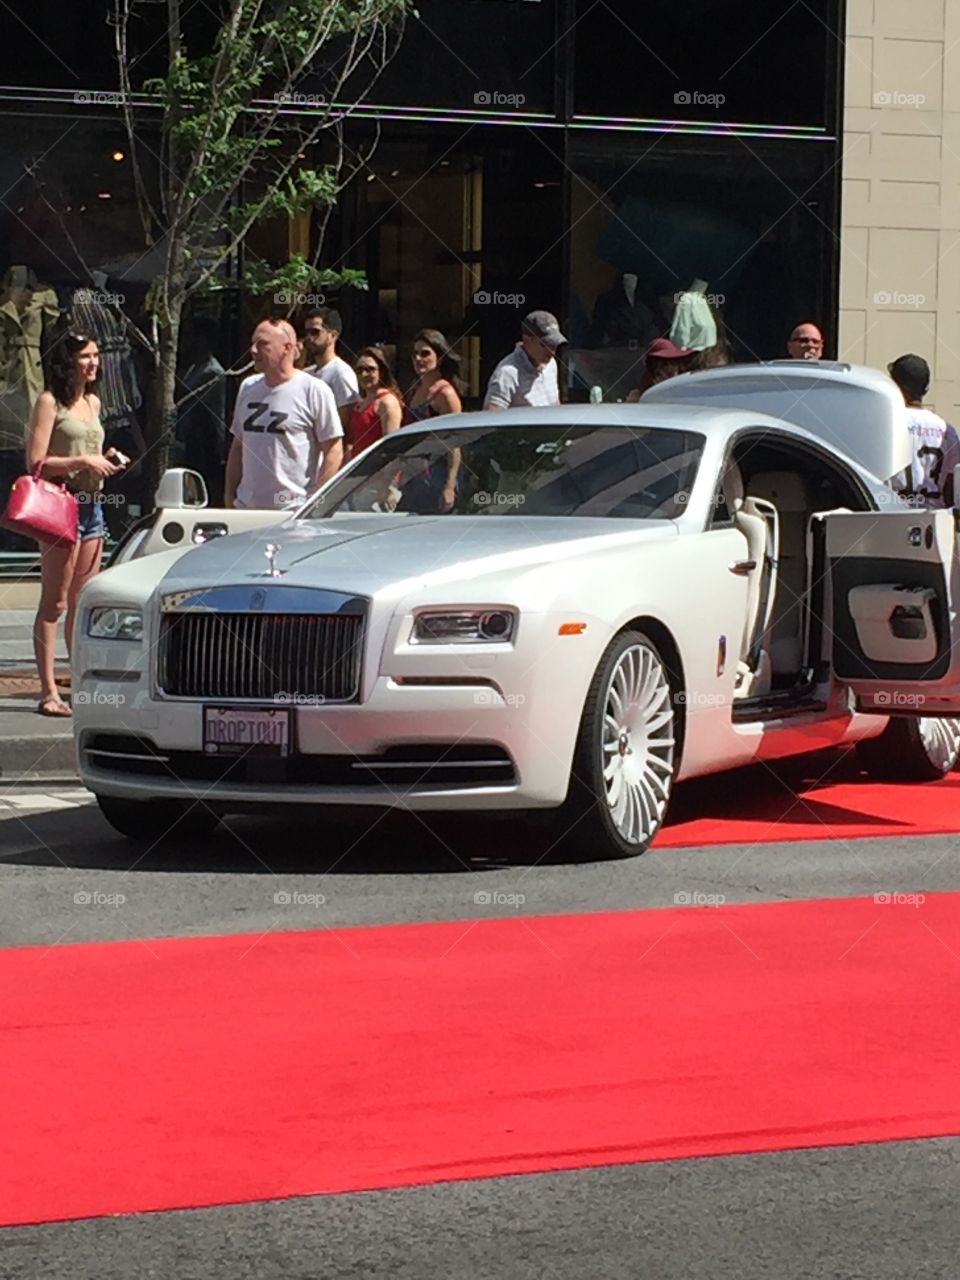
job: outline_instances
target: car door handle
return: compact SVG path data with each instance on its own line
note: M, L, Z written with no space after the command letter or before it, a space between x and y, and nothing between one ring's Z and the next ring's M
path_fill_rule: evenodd
M730 572L739 576L745 576L757 568L757 562L754 560L743 560L732 562L728 567Z

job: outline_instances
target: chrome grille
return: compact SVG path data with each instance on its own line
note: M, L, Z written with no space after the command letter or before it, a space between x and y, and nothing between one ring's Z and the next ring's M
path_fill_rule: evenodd
M162 614L158 666L158 684L161 691L172 696L218 699L271 699L281 694L308 696L332 702L352 701L358 696L363 640L363 617L352 614L284 614L188 612Z

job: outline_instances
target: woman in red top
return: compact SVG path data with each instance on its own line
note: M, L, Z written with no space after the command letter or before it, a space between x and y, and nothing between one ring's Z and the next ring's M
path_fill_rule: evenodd
M399 389L382 348L370 345L360 352L355 365L361 397L350 407L346 428L347 459L354 457L385 435L398 429L401 424L403 412Z

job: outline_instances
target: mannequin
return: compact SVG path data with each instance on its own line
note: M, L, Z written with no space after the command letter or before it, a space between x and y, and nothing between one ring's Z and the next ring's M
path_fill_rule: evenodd
M106 496L122 492L127 502L107 502L104 512L111 535L120 537L134 507L142 505L143 473L136 463L145 453L145 442L135 414L143 403L124 317L107 292L108 274L98 269L89 272L94 288L82 287L74 291L70 304L70 324L74 331L86 333L97 341L100 353L98 391L101 401L101 422L104 429L106 446L115 447L134 460L134 465L119 476L109 479L104 486Z
M131 419L142 403L142 399L123 318L105 297L108 275L100 270L90 272L95 288L78 288L74 293L70 305L70 323L75 330L88 333L98 342L101 359L100 376L101 420L107 434Z
M34 402L44 386L42 355L44 329L56 321L60 314L55 291L39 282L26 266L19 265L8 268L0 287L0 447L23 449L25 428Z
M590 348L607 347L620 347L643 348L658 335L653 313L639 295L637 274L624 271L612 287L597 297L586 345Z
M678 346L701 352L714 347L717 342L717 326L706 297L707 282L698 278L678 298L671 325L669 337Z

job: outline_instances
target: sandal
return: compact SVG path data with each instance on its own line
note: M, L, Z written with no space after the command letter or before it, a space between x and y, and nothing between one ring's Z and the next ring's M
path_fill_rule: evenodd
M40 715L56 718L71 717L73 712L68 705L57 696L51 696L42 700L39 704L37 710Z

